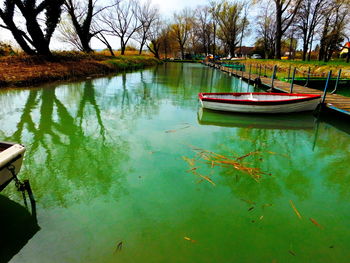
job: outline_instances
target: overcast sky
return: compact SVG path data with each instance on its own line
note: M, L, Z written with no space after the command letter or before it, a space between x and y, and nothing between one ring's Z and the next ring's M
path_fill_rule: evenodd
M172 1L166 0L152 0L153 3L158 6L162 15L166 15L170 16L176 11L177 11L181 10L187 7L193 8L198 6L201 5L205 5L210 1L204 0L170 0Z

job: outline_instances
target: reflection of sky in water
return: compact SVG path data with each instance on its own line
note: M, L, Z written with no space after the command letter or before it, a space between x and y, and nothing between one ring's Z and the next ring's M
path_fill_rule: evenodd
M3 140L22 142L28 148L21 177L30 179L38 205L38 219L41 229L14 258L14 262L274 262L345 262L349 255L347 248L350 238L347 226L349 218L349 135L324 122L315 124L313 116L306 114L271 116L232 115L200 110L197 101L198 92L254 91L240 81L218 71L195 64L166 64L156 68L78 83L25 90L8 90L0 92L0 135ZM250 166L260 168L267 172L259 183L242 173L196 162L199 173L210 175L216 187L205 181L198 184L198 177L185 171L190 169L181 156L194 157L191 145L222 154L239 156L258 150L262 155L246 158ZM11 185L2 193L20 202L20 197ZM288 200L293 200L303 219L299 221ZM115 253L116 243L123 241L123 251ZM313 224L310 217L322 225L322 229ZM195 239L196 243L187 242L184 237Z

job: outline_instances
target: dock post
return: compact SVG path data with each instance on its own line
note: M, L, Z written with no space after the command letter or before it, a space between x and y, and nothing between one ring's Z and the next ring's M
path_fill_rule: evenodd
M261 63L259 66L259 71L258 76L260 79L261 75Z
M288 74L288 78L287 78L289 81L290 77L291 69L291 65L289 65Z
M336 93L340 78L341 77L342 69L339 69L338 75L336 80L335 87L333 91L330 93L332 94Z
M274 82L277 72L277 65L274 65L273 71L271 79L271 89L275 88L274 87Z
M328 77L327 78L325 87L323 95L321 104L324 104L326 98L327 90L329 85L329 81L331 77L332 73L332 70L330 70L328 74Z
M311 67L309 67L308 70L307 76L307 80L304 86L306 87L309 83L310 79Z
M266 72L266 64L264 67L264 77L267 77Z
M294 68L293 72L292 79L290 87L290 93L293 93L294 80L295 78L296 68Z
M248 78L248 86L250 83L251 73L252 65L250 64Z

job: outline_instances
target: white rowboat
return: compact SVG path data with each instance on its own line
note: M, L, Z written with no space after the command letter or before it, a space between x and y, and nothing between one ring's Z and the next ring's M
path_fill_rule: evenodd
M14 177L13 172L14 172L16 176L19 172L21 167L24 154L25 151L25 147L19 144L4 142L0 142L0 190L1 192Z
M251 113L285 113L309 111L315 110L321 99L321 95L307 94L297 94L275 93L199 93L199 99L203 108L214 110L234 112Z

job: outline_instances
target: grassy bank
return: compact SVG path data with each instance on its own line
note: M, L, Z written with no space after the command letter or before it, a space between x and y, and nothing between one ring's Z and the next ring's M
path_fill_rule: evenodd
M54 81L64 81L104 75L125 70L138 69L159 64L161 61L149 56L138 56L134 55L118 56L114 57L97 54L88 55L76 52L61 52L54 54L53 58L49 59L43 57L20 55L16 56L0 57L0 87L22 87L31 86Z
M333 74L332 75L334 78L338 73L339 69L342 69L342 78L350 78L350 64L343 61L332 61L328 62L312 61L297 61L279 60L250 59L238 61L240 63L244 63L248 71L251 64L252 70L256 74L260 69L261 64L261 73L271 77L274 65L278 66L277 78L286 78L288 75L289 69L293 70L294 66L297 70L296 73L296 77L306 77L310 66L310 73L315 77L326 77L329 71L332 70Z

